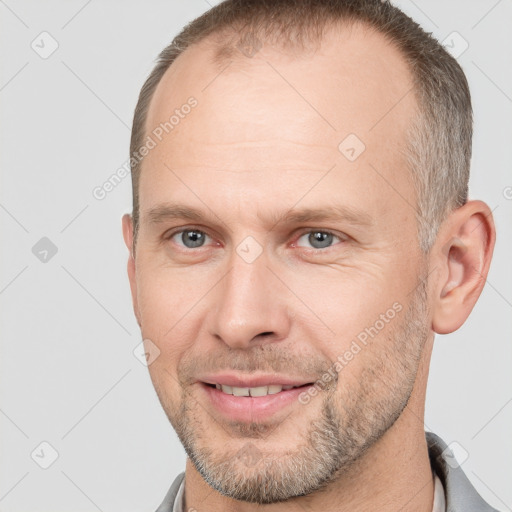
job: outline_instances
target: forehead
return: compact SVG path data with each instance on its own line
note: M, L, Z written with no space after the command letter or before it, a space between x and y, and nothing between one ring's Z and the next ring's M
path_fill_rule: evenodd
M231 183L241 187L245 182L249 187L267 186L273 174L279 186L286 187L289 172L311 171L324 172L336 164L349 184L354 181L374 180L376 170L402 194L411 195L411 184L403 155L406 139L405 132L416 106L411 75L399 51L381 35L366 27L356 25L329 30L315 53L285 50L263 43L252 57L235 50L224 63L214 59L216 47L212 40L206 40L186 50L165 73L154 94L147 117L146 133L153 137L156 129L161 138L144 161L141 179L141 206L144 202L145 185L162 176L162 166L189 173L208 172L214 177L223 170L222 182L226 183L226 171ZM197 103L193 108L182 108L192 99ZM265 174L260 182L255 175L258 170ZM170 127L169 119L175 117Z

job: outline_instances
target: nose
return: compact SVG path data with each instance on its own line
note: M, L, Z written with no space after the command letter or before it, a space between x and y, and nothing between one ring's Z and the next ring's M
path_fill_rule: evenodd
M221 340L232 348L247 348L259 344L279 341L287 338L290 327L287 299L277 279L267 266L267 259L263 253L256 261L248 263L235 253L231 259L230 271L216 288L216 292L212 298L214 303L209 311L208 321L210 334Z

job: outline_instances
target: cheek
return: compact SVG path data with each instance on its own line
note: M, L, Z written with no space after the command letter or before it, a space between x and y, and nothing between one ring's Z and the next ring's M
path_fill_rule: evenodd
M180 403L182 393L178 378L178 366L180 361L189 348L188 338L183 328L187 323L187 312L190 308L184 283L177 282L164 273L147 271L138 274L138 296L142 337L149 340L157 347L158 355L148 367L151 379L161 401L165 402L164 410L173 410L173 404Z
M200 283L192 271L181 271L163 266L156 267L142 263L138 269L137 278L138 302L144 327L153 329L158 328L161 337L163 329L169 329L184 316L191 307L195 298L199 299L201 291Z
M306 317L325 332L331 340L329 352L344 350L347 344L366 328L370 327L397 302L401 304L404 300L406 294L395 285L399 280L387 268L368 263L364 266L340 266L318 267L312 266L302 269L294 269L294 273L287 276L285 281L300 300L291 297L296 307L305 313L303 323L306 323ZM407 288L402 282L401 287ZM320 337L317 331L316 338Z
M188 269L177 269L161 267L152 267L138 268L137 293L141 323L142 337L149 339L157 345L161 354L160 361L174 369L183 353L190 348L197 336L205 306L205 297L213 285L204 272L195 272Z

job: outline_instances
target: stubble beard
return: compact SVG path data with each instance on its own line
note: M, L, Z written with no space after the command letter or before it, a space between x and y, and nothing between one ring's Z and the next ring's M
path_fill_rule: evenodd
M260 504L272 504L321 491L350 471L351 466L363 457L366 451L383 436L401 415L411 395L428 332L426 320L426 284L420 282L400 324L389 326L385 337L378 336L353 359L362 357L357 374L352 373L349 379L344 379L344 367L338 375L334 385L321 391L309 404L298 407L309 407L321 400L320 414L305 427L300 420L305 414L294 414L295 422L290 418L285 419L288 435L296 438L295 448L278 453L265 451L265 438L271 439L274 431L282 433L285 427L264 423L228 423L221 425L208 415L183 387L179 408L167 401L165 393L155 385L159 399L188 456L204 480L221 494L237 500ZM216 442L210 429L222 428L232 436L234 449Z

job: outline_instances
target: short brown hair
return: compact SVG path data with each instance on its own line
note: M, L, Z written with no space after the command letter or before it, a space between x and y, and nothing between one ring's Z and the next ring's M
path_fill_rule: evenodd
M472 141L472 112L469 88L464 72L456 60L443 47L440 43L409 17L388 1L374 0L226 0L189 23L160 54L156 65L141 89L133 120L130 150L132 156L144 143L148 110L155 90L165 72L183 51L211 35L231 35L218 48L215 59L230 58L234 47L233 42L249 39L277 42L283 45L302 46L306 43L320 42L325 29L331 25L362 23L380 33L399 50L407 63L413 78L414 92L418 105L418 112L411 121L407 142L406 156L413 176L417 197L417 214L419 239L422 250L427 252L435 240L439 225L449 211L464 204L467 200ZM139 212L138 190L141 162L132 158L132 176L134 241L138 232Z

